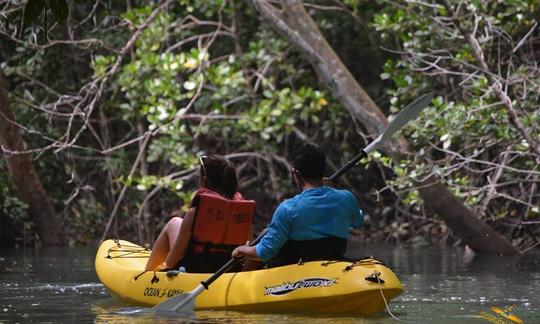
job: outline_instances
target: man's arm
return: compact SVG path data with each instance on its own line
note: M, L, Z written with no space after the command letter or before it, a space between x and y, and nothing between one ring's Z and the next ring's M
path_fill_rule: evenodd
M348 196L347 200L348 200L347 207L349 211L350 223L353 228L358 228L362 226L364 222L364 213L363 209L361 209L358 203L358 201L352 192L348 191L345 191Z
M252 258L259 258L266 261L275 256L288 239L290 227L290 221L287 216L287 212L282 202L276 210L272 218L272 221L268 228L268 230L260 243L255 246L242 245L238 247L233 251L232 256L238 258L245 256Z

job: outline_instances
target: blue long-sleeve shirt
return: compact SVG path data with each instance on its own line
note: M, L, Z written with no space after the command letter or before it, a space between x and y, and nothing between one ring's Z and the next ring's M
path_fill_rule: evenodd
M284 201L276 208L267 232L256 248L257 255L264 261L268 261L276 255L287 240L310 240L333 236L348 239L351 227L356 228L363 224L364 216L363 210L359 208L357 200L352 193L346 190L340 190L325 186L306 190L292 198Z

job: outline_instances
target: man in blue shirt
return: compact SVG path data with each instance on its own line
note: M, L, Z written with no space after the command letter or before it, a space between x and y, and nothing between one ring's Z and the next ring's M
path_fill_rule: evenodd
M300 260L305 261L335 259L341 258L346 249L346 241L350 234L351 227L356 228L363 224L364 215L352 193L346 190L338 190L324 185L323 182L326 160L324 153L316 145L305 144L296 152L291 173L292 179L301 192L296 196L281 203L277 208L273 216L267 232L258 245L252 246L245 245L237 247L232 254L236 258L245 256L253 258L259 258L271 266L275 266L296 263Z

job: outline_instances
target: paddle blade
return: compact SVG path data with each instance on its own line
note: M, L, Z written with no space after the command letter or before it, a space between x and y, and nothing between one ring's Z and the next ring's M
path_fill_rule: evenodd
M158 312L163 313L168 312L191 313L194 311L195 305L195 296L193 296L193 293L184 293L175 296L164 301L154 306L152 309L153 312Z
M389 124L382 134L380 135L364 149L366 155L373 151L377 149L387 140L391 137L411 120L415 118L421 110L428 106L431 101L433 97L433 93L427 93L418 98L411 103L402 110L398 114Z
M391 121L386 129L381 136L381 141L385 141L387 139L391 137L406 124L411 120L415 118L421 110L425 108L430 103L433 98L433 93L428 93L421 96L415 100L398 113L398 115Z

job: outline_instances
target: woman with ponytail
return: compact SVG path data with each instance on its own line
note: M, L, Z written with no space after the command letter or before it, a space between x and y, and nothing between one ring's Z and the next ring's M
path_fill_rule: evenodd
M232 163L222 156L218 155L200 157L200 187L192 201L189 209L183 218L173 217L165 226L155 242L149 259L146 266L146 270L162 271L183 266L190 272L213 272L230 259L230 254L236 245L245 243L249 238L255 205L253 201L245 200L237 190L238 182L236 171Z

